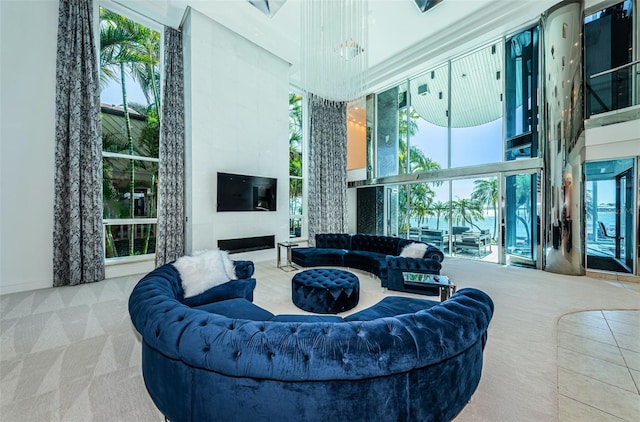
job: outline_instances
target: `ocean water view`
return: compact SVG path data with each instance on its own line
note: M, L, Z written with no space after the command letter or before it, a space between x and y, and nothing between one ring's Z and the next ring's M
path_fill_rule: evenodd
M423 218L420 224L417 219L410 219L410 227L419 227L432 230L448 230L449 222L443 217L438 218L432 217L427 218ZM485 230L489 229L493 235L495 220L494 215L487 215L483 220L474 220L473 222L475 226L471 226L468 222L460 223L454 223L453 226L463 226L470 227L470 230L477 231L478 229Z
M586 231L587 235L592 235L598 221L602 221L608 232L615 233L615 221L616 211L599 211L595 223L591 219L587 220ZM432 217L427 218L422 218L421 223L413 217L410 221L410 227L417 227L426 228L432 230L448 230L449 222L443 217L438 218ZM485 215L484 219L474 220L473 223L482 230L489 230L493 236L495 218L492 211L488 211ZM518 223L516 237L526 237L526 233L522 223ZM477 232L477 228L469 225L468 221L460 224L453 224L456 226L466 226Z

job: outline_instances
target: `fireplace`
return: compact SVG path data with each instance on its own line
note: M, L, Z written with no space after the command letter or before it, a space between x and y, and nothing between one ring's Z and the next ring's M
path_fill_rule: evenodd
M275 248L275 235L269 235L265 236L252 237L229 239L222 239L218 240L218 248L229 252L230 254L244 252L267 249Z

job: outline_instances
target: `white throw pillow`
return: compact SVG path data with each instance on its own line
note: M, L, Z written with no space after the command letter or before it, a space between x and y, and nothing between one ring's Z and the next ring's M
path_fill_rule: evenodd
M427 245L423 243L410 243L403 248L399 257L419 258L423 257L427 249Z
M197 295L211 288L227 282L236 278L234 265L227 252L216 249L196 252L193 256L184 256L176 260L173 264L179 271L185 298Z

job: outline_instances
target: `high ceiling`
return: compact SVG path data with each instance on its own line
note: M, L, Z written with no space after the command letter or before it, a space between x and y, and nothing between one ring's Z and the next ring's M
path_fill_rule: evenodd
M371 88L387 80L389 74L399 75L399 71L410 72L411 68L427 61L451 55L457 47L461 52L470 45L487 42L517 28L524 23L532 22L543 12L561 0L445 0L423 14L412 0L369 0L369 61ZM296 83L300 44L300 10L301 0L287 0L272 18L266 15L246 0L113 0L123 5L163 24L178 28L189 6L284 59L292 64L291 80Z

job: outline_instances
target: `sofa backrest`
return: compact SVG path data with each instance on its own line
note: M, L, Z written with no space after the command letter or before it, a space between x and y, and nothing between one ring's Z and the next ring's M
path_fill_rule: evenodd
M437 260L436 261L441 263L444 259L444 255L442 251L437 247L426 243L427 248L423 257L425 258ZM426 242L421 242L408 239L400 239L398 245L398 249L397 253L393 254L394 255L399 256L406 245L413 243L424 243Z
M156 270L143 278L133 290L129 300L129 310L133 324L147 345L170 358L180 360L193 367L206 369L229 376L298 381L306 380L357 379L402 373L446 360L479 343L484 344L487 329L493 313L493 303L485 293L475 289L461 289L448 300L432 307L418 312L367 321L333 322L299 322L255 321L231 318L189 307L179 302L166 274Z
M387 255L392 255L397 256L399 252L398 246L401 239L395 237L374 235L362 234L356 234L352 236L351 245L351 250L357 250L381 253Z
M350 234L336 233L332 233L328 234L315 234L315 247L319 248L342 249L351 249L351 240L352 236Z

